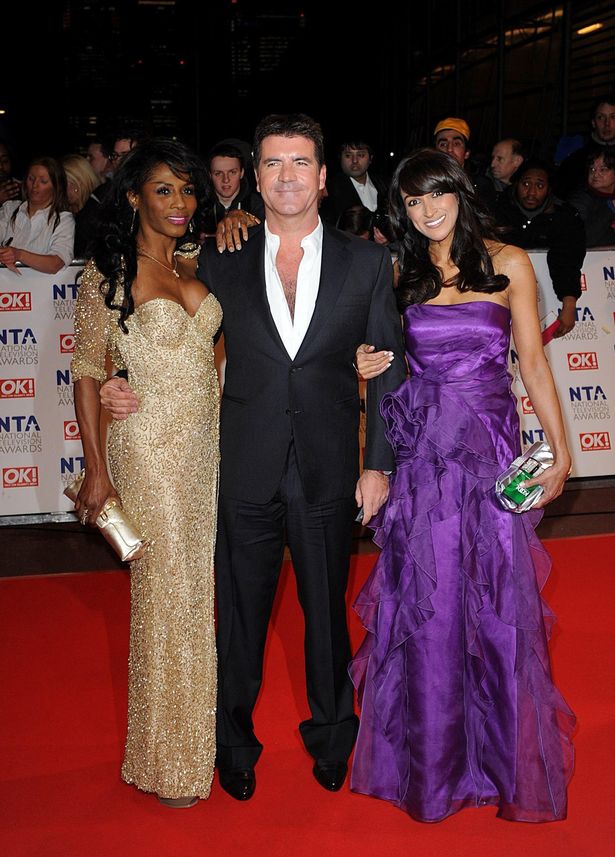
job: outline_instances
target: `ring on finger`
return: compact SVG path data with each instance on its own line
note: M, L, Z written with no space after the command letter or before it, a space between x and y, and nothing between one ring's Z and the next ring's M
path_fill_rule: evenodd
M80 519L80 523L85 526L89 516L89 511L88 509L84 509L81 514Z

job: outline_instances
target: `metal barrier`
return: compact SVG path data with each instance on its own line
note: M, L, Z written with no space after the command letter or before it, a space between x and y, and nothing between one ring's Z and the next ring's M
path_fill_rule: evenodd
M70 362L74 345L72 318L83 262L76 261L56 275L45 275L22 266L18 275L0 265L0 452L1 462L0 525L39 521L72 520L72 504L61 492L82 468L83 459L78 426L75 420ZM578 303L576 328L564 338L547 343L546 350L561 400L573 462L573 477L607 476L615 473L615 357L615 249L588 251L584 266L584 292ZM510 366L522 424L522 444L526 448L543 434L521 382L513 343ZM556 318L558 304L547 272L545 252L537 251L530 253L539 283L539 309L544 329Z

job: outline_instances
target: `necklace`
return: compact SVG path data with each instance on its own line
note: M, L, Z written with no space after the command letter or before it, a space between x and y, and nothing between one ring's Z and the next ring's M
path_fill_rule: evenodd
M174 256L173 264L173 268L168 266L146 252L141 248L138 249L138 254L144 256L160 265L171 273L178 279L180 275L177 269L177 260Z

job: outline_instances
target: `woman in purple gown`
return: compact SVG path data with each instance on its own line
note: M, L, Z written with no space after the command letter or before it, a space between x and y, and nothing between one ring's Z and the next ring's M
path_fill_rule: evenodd
M512 513L502 509L493 491L496 478L520 452L519 426L507 366L511 324L523 381L556 459L554 465L536 480L545 487L539 508L560 494L571 467L558 399L541 343L534 270L525 251L496 242L490 223L462 169L448 155L425 149L406 157L396 170L391 189L392 218L402 243L397 296L403 319L410 376L400 388L384 397L380 408L397 459L388 501L372 524L381 555L354 605L368 633L350 668L362 707L351 781L352 790L389 800L418 820L436 822L466 806L496 805L501 818L534 822L558 820L566 817L566 790L573 766L572 732L575 718L551 679L547 641L554 617L539 596L551 563L534 531L542 512ZM390 356L363 345L357 354L359 370L367 379L386 369Z

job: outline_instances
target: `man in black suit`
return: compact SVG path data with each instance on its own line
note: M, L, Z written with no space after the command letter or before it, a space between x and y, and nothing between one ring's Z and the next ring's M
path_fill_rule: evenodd
M387 196L387 184L380 176L369 172L373 159L373 150L369 143L360 138L343 143L340 148L340 162L341 172L334 177L327 187L327 195L322 206L321 213L324 220L336 226L342 214L349 209L358 206L362 206L373 212L382 211L386 208Z
M307 116L268 116L257 128L253 153L258 186L265 205L265 223L254 230L242 251L220 254L208 246L201 254L198 274L221 302L227 361L221 409L221 462L216 567L219 675L217 764L222 787L239 801L251 798L255 788L254 767L263 749L253 729L252 713L261 685L265 641L286 540L290 548L305 625L306 683L311 716L299 726L304 745L314 759L313 774L322 786L333 791L342 787L357 728L352 687L346 670L350 657L345 601L355 503L363 507L365 524L388 496L388 473L394 465L377 406L383 393L398 386L405 376L400 324L393 293L390 255L386 249L322 225L318 213L318 199L325 182L321 128ZM359 393L353 358L360 342L374 343L398 355L388 372L369 382L367 436L363 474L358 478Z

